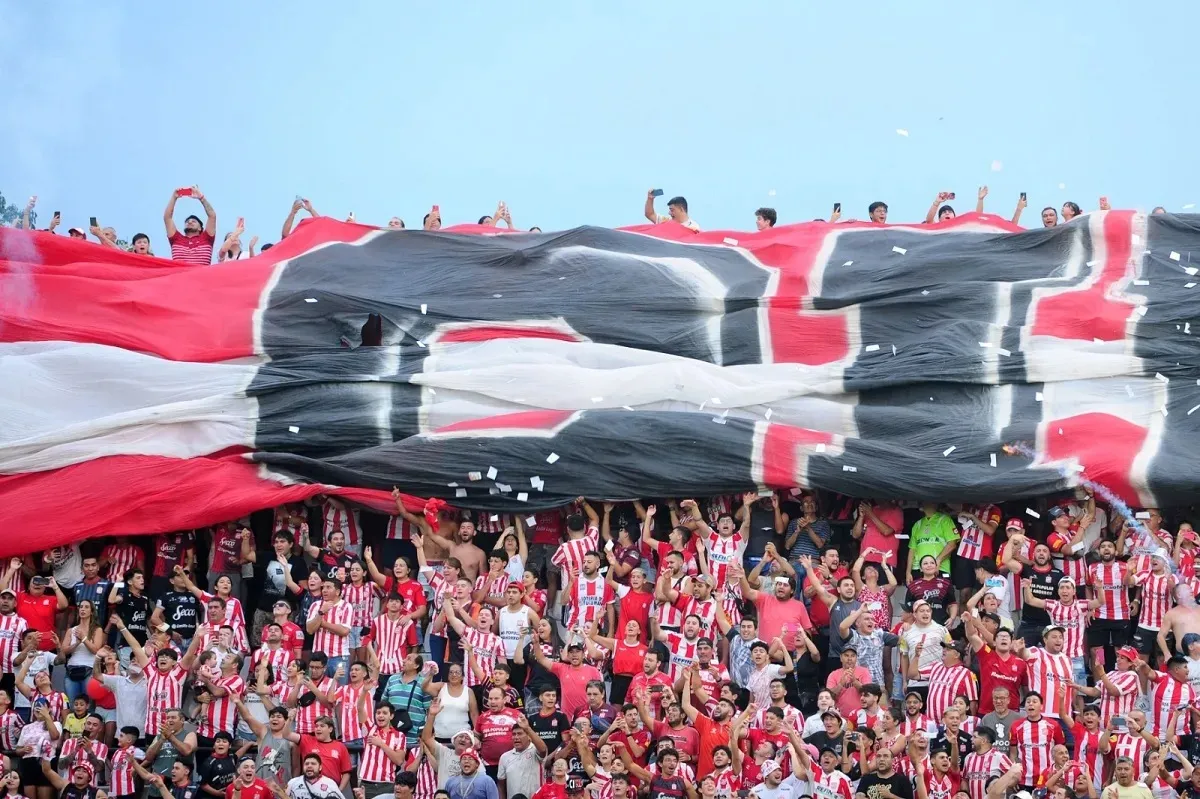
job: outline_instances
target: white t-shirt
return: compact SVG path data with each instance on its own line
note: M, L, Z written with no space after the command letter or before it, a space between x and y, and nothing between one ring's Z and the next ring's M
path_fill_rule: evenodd
M801 781L797 779L795 775L790 775L781 781L778 787L772 789L762 782L750 789L750 794L760 799L795 799L811 792L807 780Z
M323 775L310 784L303 775L290 780L287 785L287 793L290 799L345 799L337 783L328 777Z
M64 592L69 594L71 589L83 579L81 551L79 545L70 545L53 548L47 551L45 562L51 567L55 581Z
M1090 551L1101 537L1103 531L1107 529L1109 521L1106 511L1098 506L1095 512L1095 517L1092 523L1084 532L1083 543L1084 552ZM1072 518L1077 519L1082 516L1085 507L1076 503L1072 503L1066 507Z
M29 668L24 683L29 689L34 689L34 678L39 673L48 671L56 657L56 653L39 651L28 656ZM31 708L30 700L18 690L14 699L14 708Z
M918 668L920 672L928 673L934 664L942 661L943 643L949 639L949 634L946 628L932 621L928 626L924 627L913 626L901 636L901 652L911 659L914 655L918 644L922 644L922 648ZM914 679L908 678L908 685L919 684L923 685L928 682L923 678Z

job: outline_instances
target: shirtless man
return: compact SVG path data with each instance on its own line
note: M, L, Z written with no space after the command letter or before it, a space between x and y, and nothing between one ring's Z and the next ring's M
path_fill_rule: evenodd
M474 542L476 531L474 523L468 519L458 523L456 531L448 535L449 531L433 532L427 523L425 527L428 531L425 537L425 545L427 554L430 540L436 542L440 549L448 551L450 556L458 559L462 566L462 576L469 579L473 583L485 566L485 553Z
M439 514L439 528L434 532L423 514L414 514L406 509L400 496L400 492L397 487L393 492L398 515L421 533L423 537L423 548L427 563L431 566L439 566L450 554L450 544L443 545L442 541L453 541L457 536L457 526L451 514L445 513ZM390 563L386 569L390 572Z
M1181 650L1180 654L1186 656L1187 652L1182 652L1184 636L1190 633L1200 634L1200 608L1187 585L1178 585L1175 589L1176 606L1170 609L1163 618L1162 624L1157 636L1157 642L1164 659L1169 659L1174 653L1170 652L1167 645L1168 635L1173 634L1176 647Z

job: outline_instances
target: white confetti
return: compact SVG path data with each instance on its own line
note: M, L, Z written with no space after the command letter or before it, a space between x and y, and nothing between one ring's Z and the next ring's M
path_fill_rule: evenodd
M436 395L437 391L433 388L429 388L428 390L431 395Z
M997 351L999 354L1006 357L1011 356L1011 352L1007 349L1003 348L998 348Z
M768 191L768 196L776 196L776 189L772 189Z
M1134 392L1129 384L1124 384L1124 388L1126 392L1129 397L1134 397Z
M493 522L497 522L501 519L500 518L498 514L491 514L489 518L491 519L489 520Z
M496 293L492 295L494 299L495 298L502 298L502 294Z
M947 457L956 450L956 445L952 445L943 451L943 457Z
M1135 513L1135 519L1149 519L1151 514L1147 511L1142 511Z
M1196 410L1200 409L1200 405L1197 405L1193 407L1187 412L1187 415L1192 415Z
M473 471L468 473L468 479L473 482L478 481L482 479L482 473L478 471Z
M1160 409L1161 414L1165 417L1168 415L1168 410L1166 406L1165 406Z
M294 434L299 433L300 428L297 426L289 426L288 431Z
M1181 257L1179 253L1175 251L1171 251L1169 255L1170 260L1179 261Z
M707 400L703 401L702 401L698 407L698 410L702 411L705 407L707 404Z
M497 477L498 471L496 467L490 466L488 469L486 474L488 479L493 480Z
M1142 241L1141 237L1137 233L1131 235L1132 243L1135 245L1140 245Z
M867 345L864 349L865 352L871 352L878 351L881 347L877 344L870 344L872 345Z
M717 405L721 404L721 400L718 397L714 397L709 400L712 404Z
M499 491L503 493L507 493L511 492L511 486L507 484L496 483L496 487Z
M1165 383L1169 383L1169 378L1160 373L1155 372L1155 378Z
M452 488L456 488L460 485L456 482L451 482L446 484L448 485L447 486Z
M1136 279L1133 281L1133 285L1138 286L1146 286L1150 285L1150 281L1143 279Z
M723 238L723 243L732 246L738 246L738 240L730 237Z
M921 294L924 296L928 296L930 292L927 290L922 290Z
M1184 288L1189 289L1194 288L1197 284L1194 282L1189 282L1184 285Z
M1149 309L1145 306L1139 306L1134 309L1134 313L1138 314L1139 316L1144 317L1147 313Z
M1183 329L1183 333L1190 335L1190 322L1185 322Z
M993 346L991 342L979 342L979 346L983 348L989 348Z
M559 459L560 456L556 453L552 452L546 459L546 463L552 464L556 463Z
M1090 267L1094 266L1099 262L1096 260L1092 260L1087 262L1086 261L1086 266Z
M530 477L531 488L532 487L536 488L541 480L541 478L537 476Z
M422 340L418 339L416 343L421 348L426 348L426 343Z
M892 246L892 252L900 254L906 254L906 249L898 246Z
M467 490L464 488L457 488L455 494L456 498L465 498L467 495Z
M537 520L536 516L528 516L525 520L526 525L529 527L537 527Z
M315 298L305 298L305 302L308 303L316 303L318 300Z
M896 129L896 133L901 136L908 137L909 133L907 129Z
M1026 510L1026 514L1034 518L1040 518L1040 514L1032 509L1027 507Z
M768 420L771 419L771 418L773 414L773 410L771 408L767 408L764 414L764 418Z
M857 472L857 467L848 465L843 465L843 472Z
M1184 268L1185 273L1191 276L1195 276L1200 269L1196 267L1189 267Z
M817 443L815 446L815 451L818 453L824 453L826 450L826 445L823 443Z
M633 411L635 409L632 407L627 405L623 405L622 408L625 410L629 411Z
M427 312L427 308L428 308L427 304L423 303L422 303L420 307L420 310L423 315L428 313Z
M1002 170L1002 162L998 160L993 160L991 164L991 171L998 172Z
M854 263L851 259L850 261L846 261L843 265L843 267L848 267L852 265Z
M990 453L990 463L991 467L997 467L997 458L996 453Z
M891 347L893 356L897 355L897 349L896 345L893 344Z
M728 422L725 417L721 416L715 416L711 419L715 423L724 425Z
M1035 400L1038 402L1042 402L1044 397L1042 392L1036 392L1035 395Z
M524 502L528 501L528 492L519 492L517 495L517 501Z

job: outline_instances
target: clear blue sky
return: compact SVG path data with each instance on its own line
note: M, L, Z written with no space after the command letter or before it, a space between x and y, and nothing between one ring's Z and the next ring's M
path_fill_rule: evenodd
M990 185L989 210L1008 215L1022 189L1030 194L1025 224L1037 224L1037 209L1072 199L1088 210L1106 193L1117 208L1198 203L1196 60L1185 38L1200 16L1193 3L736 3L699 0L691 3L566 2L562 3L7 3L0 19L0 191L15 203L37 193L43 225L57 208L69 226L96 215L127 239L141 230L164 252L161 213L172 187L199 183L218 211L222 233L244 215L249 232L273 242L295 194L305 194L321 212L383 225L395 213L414 228L433 202L440 204L446 224L473 220L506 199L518 227L637 224L648 187L687 196L694 217L706 228L750 229L755 207L772 204L785 222L827 215L834 200L860 219L871 200L887 200L893 221L920 219L939 188L958 192L957 208L968 210L980 183ZM184 199L178 219L199 206Z

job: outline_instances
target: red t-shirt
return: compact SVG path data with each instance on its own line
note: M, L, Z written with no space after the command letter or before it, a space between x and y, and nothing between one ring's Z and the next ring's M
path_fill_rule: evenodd
M823 628L828 626L830 622L830 616L829 607L814 593L809 609L809 614L812 624L817 628ZM840 567L831 574L831 581L822 581L827 590L836 595L836 584L842 577L849 576L848 571L845 567ZM804 583L798 588L798 592L802 592L807 583L807 577ZM764 640L770 641L770 638Z
M427 603L423 588L419 582L410 578L401 583L397 583L395 576L388 576L385 582L384 590L385 596L394 592L404 598L402 613L411 613L420 607L424 607Z
M175 234L168 239L170 246L173 260L192 265L206 266L212 264L212 254L215 237L204 230L194 236L187 236L178 229Z
M313 752L317 753L321 759L322 765L322 774L335 782L339 782L343 774L352 770L352 764L347 750L344 744L340 741L335 740L328 743L319 742L314 736L302 733L299 749L302 758Z
M239 779L235 777L234 781L225 789L225 795L228 799L232 799L235 789L240 789L240 799L268 799L273 796L272 792L265 781L257 777L254 778L252 784L248 786L241 785Z
M567 799L567 792L565 784L559 784L552 781L544 784L537 790L531 799Z
M637 620L641 628L641 636L643 641L648 641L650 608L654 598L653 591L634 591L630 589L618 601L617 629L613 633L615 637L623 640L625 628L628 621Z
M482 741L479 753L486 765L497 766L500 758L504 752L513 748L513 727L518 723L519 711L507 708L498 712L486 711L480 714L476 720L475 727Z
M813 626L804 603L794 598L782 602L772 594L760 591L755 601L759 616L759 637L766 642L776 637L783 637L785 646L793 650L797 627L811 630Z
M58 603L57 596L52 593L47 593L37 596L23 592L18 595L16 607L17 614L26 621L29 629L43 633L39 649L43 651L53 651L55 647L49 635L55 630L55 619Z
M665 722L659 721L654 724L654 736L657 741L666 738L671 740L675 749L688 755L688 762L696 763L699 752L699 733L696 728L685 724L677 729L672 728Z
M535 512L534 516L536 521L530 540L531 544L547 545L556 546L561 543L562 537L565 527L565 517L560 509Z
M241 542L238 528L231 524L223 524L212 527L212 572L216 574L225 574L240 573L240 564Z
M291 650L292 654L296 659L300 658L304 645L305 634L303 629L291 621L286 621L281 625L282 633L281 645L285 648ZM267 625L264 625L261 636L261 643L266 645L268 634Z
M633 759L644 767L648 761L649 749L651 743L653 739L650 731L643 728L631 735L624 731L618 730L610 734L609 739L610 742L619 742L625 745L632 756L633 750L627 746L630 740L644 749L642 756L633 758Z
M1027 665L1025 660L1011 653L1007 660L1002 660L991 646L986 646L976 654L981 678L978 715L982 716L994 711L993 692L997 686L1009 687L1011 697L1010 708L1016 708L1020 700L1021 688L1027 678Z

